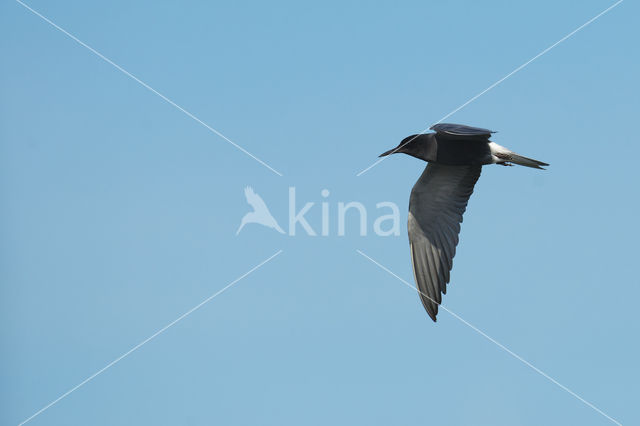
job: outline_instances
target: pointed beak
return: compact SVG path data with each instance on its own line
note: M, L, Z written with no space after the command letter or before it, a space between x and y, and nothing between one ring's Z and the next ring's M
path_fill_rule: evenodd
M397 147L383 153L379 155L379 157L383 157L387 156L396 152L398 152L398 147Z

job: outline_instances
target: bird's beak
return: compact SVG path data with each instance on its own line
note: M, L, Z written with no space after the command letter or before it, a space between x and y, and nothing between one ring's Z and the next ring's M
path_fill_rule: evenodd
M378 156L380 157L384 157L394 153L398 152L399 147L397 147L383 153Z

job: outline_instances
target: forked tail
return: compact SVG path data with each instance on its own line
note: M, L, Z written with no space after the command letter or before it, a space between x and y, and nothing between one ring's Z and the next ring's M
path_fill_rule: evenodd
M512 163L528 167L540 169L545 169L541 166L549 166L549 164L536 160L516 154L512 152L509 154L510 158L508 161Z
M492 159L495 164L508 165L512 165L511 163L538 169L543 169L543 166L549 166L549 164L543 162L519 155L512 151L493 142L489 142L489 146L491 151Z

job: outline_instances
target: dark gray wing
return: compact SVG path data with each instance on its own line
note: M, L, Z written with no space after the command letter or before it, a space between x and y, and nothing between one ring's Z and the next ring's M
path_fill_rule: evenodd
M446 287L450 280L450 272L458 241L458 235L466 206L481 172L481 166L453 166L430 163L414 186L410 196L408 227L411 255L415 279L421 300L430 317L435 321L442 293L446 293Z
M457 124L445 123L440 123L432 126L430 129L442 136L451 138L478 139L487 139L495 132L487 129Z

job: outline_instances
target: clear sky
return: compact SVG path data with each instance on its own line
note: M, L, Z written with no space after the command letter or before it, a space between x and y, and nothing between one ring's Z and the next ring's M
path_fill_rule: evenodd
M437 325L428 318L413 290L357 253L358 248L405 280L413 282L406 231L406 210L410 190L425 164L407 156L394 156L356 178L356 174L409 134L419 132L603 10L614 1L356 2L141 2L29 1L29 5L283 174L278 176L12 0L0 3L0 309L0 424L17 424L279 250L284 252L29 422L34 425L328 425L525 425L558 424L605 425L613 423L441 309ZM640 58L637 2L628 0L446 120L498 130L493 140L524 155L552 163L546 172L519 167L485 167L466 214L445 306L623 424L639 424L640 372L638 246L639 239L638 132ZM306 218L318 231L322 201L329 203L330 235L311 237L300 231L293 237L250 223L236 236L241 217L249 210L242 190L249 184L261 195L282 227L287 228L289 186L296 188L297 203L316 202ZM336 235L337 203L357 200L368 208L370 231L378 202L391 201L402 207L400 236L359 236L356 215L349 215L346 236Z

